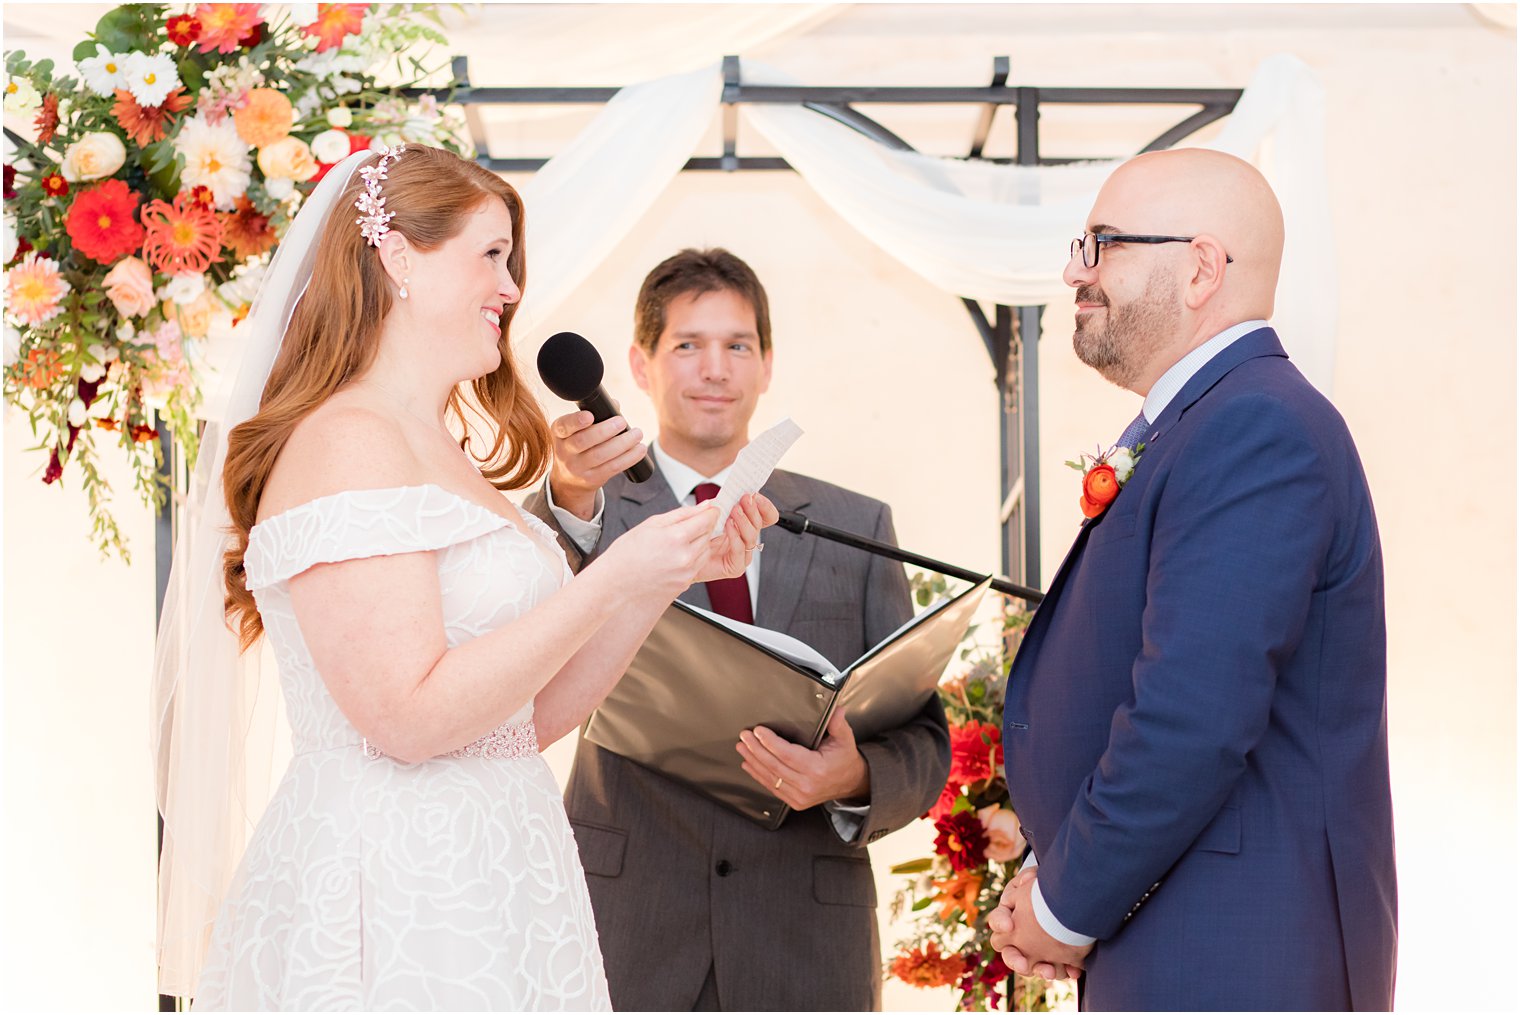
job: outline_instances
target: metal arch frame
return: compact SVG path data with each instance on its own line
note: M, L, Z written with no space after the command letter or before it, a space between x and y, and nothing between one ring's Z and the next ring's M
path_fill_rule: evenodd
M723 153L718 157L692 157L683 168L687 171L788 171L793 168L781 157L742 157L738 152L738 106L745 104L800 104L845 125L893 150L915 151L911 144L854 107L859 103L978 105L983 107L966 157L996 163L1038 166L1067 164L1084 159L1045 156L1040 151L1038 122L1042 105L1140 105L1195 106L1199 108L1141 148L1140 153L1169 147L1232 111L1240 97L1241 89L1053 88L1008 85L1009 57L996 57L989 86L922 87L750 85L742 82L739 57L724 57L722 101ZM1038 351L1043 306L993 306L991 316L973 299L962 300L991 358L999 397L1001 572L1027 585L1039 585L1041 565L1039 511ZM474 87L470 82L467 58L453 59L454 85L448 90L416 90L462 106L480 165L497 172L533 172L548 158L493 157L478 107L486 105L565 105L606 103L619 89L610 87ZM1014 158L988 158L983 154L999 107L1013 106L1016 144Z

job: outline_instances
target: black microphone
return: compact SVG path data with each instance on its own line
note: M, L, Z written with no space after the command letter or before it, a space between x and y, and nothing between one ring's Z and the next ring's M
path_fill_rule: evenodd
M604 373L603 362L595 347L581 335L571 332L561 332L553 335L542 345L536 358L540 375L548 389L563 400L574 402L581 409L591 412L596 423L618 415L616 407L601 385ZM653 477L653 468L647 455L623 472L634 483L642 483Z

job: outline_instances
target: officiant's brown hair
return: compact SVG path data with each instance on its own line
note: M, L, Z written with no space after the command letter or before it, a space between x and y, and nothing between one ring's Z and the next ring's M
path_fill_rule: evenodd
M295 308L255 415L229 432L223 492L232 521L232 544L224 556L227 621L237 626L244 649L254 642L263 629L242 563L263 490L280 451L299 422L374 362L384 321L396 299L377 252L360 232L353 209L365 183L355 171L320 232L308 289ZM461 232L468 217L493 196L503 201L512 217L512 246L506 262L518 289L525 289L523 202L513 187L481 166L442 149L410 144L388 166L383 191L391 227L423 250L433 250ZM551 446L547 422L532 393L521 384L509 346L509 326L519 304L511 303L501 313L500 367L470 383L472 397L468 402L456 388L447 405L467 434L472 432L466 410L485 424L486 453L475 453L467 436L462 444L497 489L518 489L539 479L547 465Z
M641 286L635 305L635 342L646 354L653 354L665 327L667 307L675 299L684 295L699 295L716 291L731 291L744 298L753 308L762 356L771 350L771 326L766 292L757 275L745 261L723 248L696 249L686 248L666 259L649 272Z

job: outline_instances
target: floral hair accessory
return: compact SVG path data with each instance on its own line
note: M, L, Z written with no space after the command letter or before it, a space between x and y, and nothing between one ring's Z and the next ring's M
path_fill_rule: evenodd
M381 157L375 165L361 168L357 171L364 181L366 191L354 202L361 215L355 222L360 225L361 233L371 246L378 246L390 230L388 224L394 214L385 210L385 199L381 195L381 181L387 179L387 168L405 149L405 144L399 144L392 148L379 149Z
M1097 455L1081 455L1077 460L1065 462L1067 466L1083 473L1083 489L1079 503L1085 518L1092 519L1100 516L1116 498L1133 473L1145 445L1140 443L1133 449L1123 446L1118 446Z

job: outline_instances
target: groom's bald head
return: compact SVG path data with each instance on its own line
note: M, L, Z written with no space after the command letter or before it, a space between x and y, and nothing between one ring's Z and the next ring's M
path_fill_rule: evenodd
M1283 221L1280 206L1263 176L1247 162L1223 153L1198 148L1145 153L1121 165L1102 186L1085 226L1088 232L1193 238L1190 242L1106 244L1096 266L1088 267L1076 256L1067 264L1066 281L1077 289L1078 317L1074 341L1079 356L1113 382L1142 393L1180 357L1234 323L1271 317L1283 248Z

